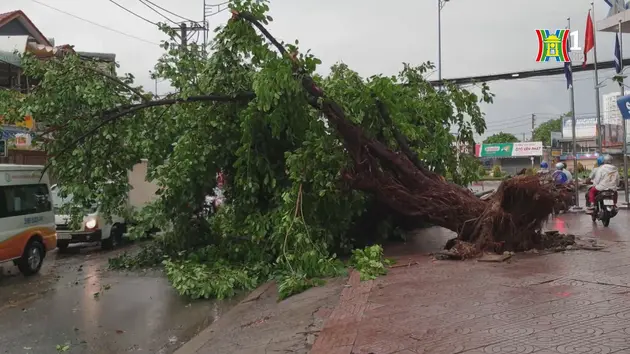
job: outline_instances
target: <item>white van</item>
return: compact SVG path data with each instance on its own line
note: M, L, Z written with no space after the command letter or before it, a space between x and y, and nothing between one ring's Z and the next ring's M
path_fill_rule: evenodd
M70 216L59 213L64 204L72 203L72 195L62 198L58 195L58 188L56 184L51 187L55 212L55 220L57 231L57 247L63 252L71 243L92 242L100 241L103 249L112 249L120 244L130 222L119 216L112 216L109 222L100 211L98 204L86 211L79 228L71 230L69 224ZM157 184L146 181L147 169L147 161L143 160L134 166L132 170L128 172L128 178L131 188L127 200L129 208L140 208L156 198Z
M0 262L13 261L23 274L27 276L35 274L40 270L46 253L56 248L56 240L55 219L49 187L49 179L47 173L42 176L43 166L0 164Z

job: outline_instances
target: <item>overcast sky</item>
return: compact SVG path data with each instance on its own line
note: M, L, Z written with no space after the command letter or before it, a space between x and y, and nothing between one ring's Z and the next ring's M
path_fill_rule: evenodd
M274 19L270 29L278 38L288 41L299 39L302 49L310 48L324 63L324 70L338 61L343 61L364 76L381 73L394 74L400 70L402 61L417 64L428 60L437 62L437 0L392 0L387 2L371 0L272 0L270 14ZM537 51L536 29L560 29L565 27L570 16L572 29L580 32L580 45L583 46L586 17L592 1L582 0L450 0L442 10L442 59L444 79L561 66L557 62L535 63ZM156 43L164 38L162 33L154 26L126 12L107 0L37 0L99 24L144 39L143 41L112 32L47 8L30 0L2 0L1 12L21 9L46 36L54 37L57 44L73 44L76 50L115 53L121 66L119 72L131 72L147 90L154 91L154 83L148 75L162 51ZM520 136L531 131L531 113L537 114L537 124L569 110L569 95L563 75L548 77L488 83L496 96L494 104L483 107L488 125L488 135L503 130ZM580 116L595 115L595 102L592 72L575 74L576 112ZM151 1L182 16L200 21L202 17L202 0ZM612 60L615 34L597 33L598 61ZM154 22L166 21L137 0L116 0L122 5ZM605 17L609 9L603 0L595 0L595 23ZM209 18L211 29L229 19L228 11ZM601 93L618 92L618 86L608 81ZM613 75L614 70L600 70L600 81ZM163 94L169 89L165 82L158 85L158 93Z

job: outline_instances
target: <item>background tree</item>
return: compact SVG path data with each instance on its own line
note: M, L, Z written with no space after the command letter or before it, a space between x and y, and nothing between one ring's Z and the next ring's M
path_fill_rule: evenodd
M569 112L558 118L549 120L541 124L535 128L533 136L535 141L542 141L544 146L551 146L551 132L561 132L563 123L562 121L563 117L571 116L571 112Z
M483 143L488 144L506 143L510 143L519 142L519 140L517 137L510 133L499 132L490 136L483 141Z

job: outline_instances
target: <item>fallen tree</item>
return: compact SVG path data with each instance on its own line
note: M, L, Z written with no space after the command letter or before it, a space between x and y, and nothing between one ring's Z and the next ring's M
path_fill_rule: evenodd
M162 241L171 260L167 264L168 275L180 292L199 297L218 296L228 289L247 287L271 275L279 277L287 295L314 284L311 280L337 274L336 250L347 251L370 231L392 221L365 216L392 216L409 224L428 223L456 231L461 240L474 243L478 249L525 249L540 242L536 232L548 212L549 188L534 177L517 177L505 183L491 201L483 203L462 187L474 179L478 169L473 157L462 155L458 159L451 143L458 141L472 142L473 133L481 134L486 127L478 103L493 101L486 85L481 84L480 95L446 83L438 92L423 78L432 65L406 66L397 77L373 76L366 80L342 64L334 66L326 78L314 74L319 61L311 53L299 53L296 45L281 44L265 28L267 6L264 2L235 1L232 20L217 32L210 57L197 45L181 49L175 41L165 42L166 53L156 66L156 76L170 80L177 93L163 100L152 99L127 78L99 77L93 66L71 55L43 63L27 58L22 62L26 72L40 81L38 86L12 109L20 115L28 111L47 127L51 138L45 142L54 169L63 191L72 193L76 201L97 201L106 213L120 212L120 196L128 191L125 172L141 158L149 159L149 177L162 187L159 200L139 216L137 231L155 226L170 230ZM213 217L206 218L197 213L216 184L214 177L219 170L225 172L227 205ZM201 279L215 279L215 285L199 284Z
M382 119L392 130L401 152L391 151L384 142L367 137L364 131L347 118L342 108L321 89L309 75L303 72L293 52L290 56L294 62L294 72L301 80L302 86L309 95L309 104L321 111L342 137L346 150L354 162L353 168L345 171L344 177L350 182L352 187L375 194L379 200L400 214L421 219L428 222L457 232L460 240L477 244L481 249L506 250L524 250L542 246L540 231L542 224L551 214L555 203L551 184L543 185L537 176L518 176L502 183L494 197L488 202L481 201L471 193L457 185L446 181L423 165L408 144L407 140L393 124L382 101L376 101ZM256 26L278 50L282 55L289 56L286 50L262 25L252 14L233 11L233 20L244 19Z

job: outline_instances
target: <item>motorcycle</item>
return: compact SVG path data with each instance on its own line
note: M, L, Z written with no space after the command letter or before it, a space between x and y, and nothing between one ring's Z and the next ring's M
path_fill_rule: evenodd
M618 212L614 205L614 196L617 191L609 190L598 192L595 201L594 209L591 215L593 222L602 221L604 227L609 227L610 219L616 216Z

